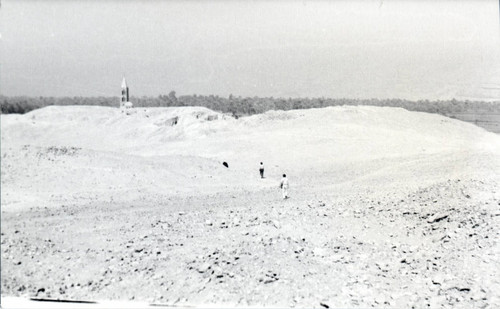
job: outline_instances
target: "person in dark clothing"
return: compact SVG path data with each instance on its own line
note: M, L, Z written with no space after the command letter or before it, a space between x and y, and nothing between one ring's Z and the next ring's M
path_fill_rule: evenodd
M264 178L264 167L263 162L260 162L259 170L261 178Z

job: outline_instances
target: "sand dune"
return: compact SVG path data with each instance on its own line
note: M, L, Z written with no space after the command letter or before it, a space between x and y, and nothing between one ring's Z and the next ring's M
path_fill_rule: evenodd
M200 107L135 109L129 116L114 108L51 106L22 115L1 115L2 169L2 295L52 297L67 299L135 300L167 304L188 305L347 307L387 307L492 306L499 301L498 226L500 151L500 136L470 124L433 114L411 112L396 108L342 106L311 110L277 111L237 119ZM289 174L292 199L282 202L277 187L281 173ZM257 170L260 160L266 164L266 178L261 180Z
M127 115L114 108L98 107L67 107L53 106L22 115L2 115L2 184L6 192L1 194L4 210L15 204L49 202L59 196L75 195L84 198L99 197L102 192L128 198L134 190L143 189L148 192L165 193L190 191L249 190L262 188L255 171L259 161L265 161L268 175L277 181L282 173L288 173L299 187L333 184L376 173L382 168L394 178L405 171L397 167L403 163L415 172L426 164L429 169L423 175L444 174L431 169L447 169L446 164L458 164L453 159L470 161L474 157L500 153L498 136L466 123L432 114L417 113L395 108L359 107L340 107L287 112L275 111L238 120L200 107L136 109L134 114ZM475 173L479 165L457 167L457 172L466 174ZM230 163L229 170L222 166L223 161ZM18 190L22 191L25 198L19 200Z

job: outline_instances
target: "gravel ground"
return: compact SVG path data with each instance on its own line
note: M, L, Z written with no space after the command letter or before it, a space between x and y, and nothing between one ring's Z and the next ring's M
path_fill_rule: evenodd
M157 202L150 201L139 204L115 204L94 202L84 205L70 205L59 208L35 208L18 213L2 213L2 294L9 295L64 299L107 300L134 300L167 305L203 305L305 307L436 307L492 308L499 303L499 275L498 246L499 216L498 183L473 179L452 179L411 192L384 192L380 194L317 199L311 196L295 197L285 201L275 198L279 194L270 190L243 194L238 196L221 194L189 197L157 197Z

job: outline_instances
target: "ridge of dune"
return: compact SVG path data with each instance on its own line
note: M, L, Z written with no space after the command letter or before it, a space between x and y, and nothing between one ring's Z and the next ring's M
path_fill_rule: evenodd
M422 144L481 149L495 143L497 135L470 124L435 114L412 112L399 108L362 106L345 106L316 109L284 111L272 111L238 119L200 107L142 108L136 108L132 114L128 115L115 108L92 106L50 106L22 115L2 115L2 140L8 145L27 143L35 143L46 146L59 145L83 147L91 149L127 152L136 145L147 149L152 149L161 144L212 137L216 139L240 134L258 139L260 134L266 134L266 139L273 137L279 139L281 134L296 135L304 142L325 142L327 138L337 143L348 140L383 144L384 139L394 139L395 144L407 140L418 141Z

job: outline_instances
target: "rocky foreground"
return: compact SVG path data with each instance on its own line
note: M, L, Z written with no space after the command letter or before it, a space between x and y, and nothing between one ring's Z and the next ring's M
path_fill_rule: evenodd
M183 306L200 305L305 307L332 308L339 307L494 308L499 302L500 270L498 238L500 209L498 184L489 179L451 179L444 182L410 192L382 192L370 194L347 193L328 197L296 191L290 200L279 200L279 192L272 190L236 195L232 193L192 197L156 196L157 203L121 204L90 202L86 205L65 205L60 208L34 208L18 213L2 212L2 294L41 298L81 300L135 300L158 304Z

